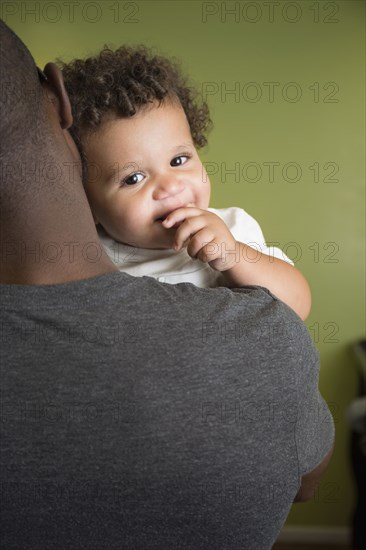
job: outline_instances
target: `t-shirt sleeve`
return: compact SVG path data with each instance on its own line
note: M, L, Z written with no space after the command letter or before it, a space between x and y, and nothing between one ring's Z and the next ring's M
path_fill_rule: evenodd
M259 224L254 218L241 208L233 207L231 208L223 209L219 210L209 209L221 217L225 222L236 240L249 246L268 256L277 258L287 262L292 265L294 265L293 261L287 257L285 253L281 249L274 246L267 246L263 233ZM254 261L256 258L249 258Z
M335 430L333 418L327 404L321 395L318 387L319 379L319 371L320 365L319 354L312 344L314 352L312 358L304 359L299 370L297 380L297 414L295 434L298 456L299 474L301 477L315 469L323 460L331 448L334 441ZM305 338L311 339L305 326L304 327L308 335Z

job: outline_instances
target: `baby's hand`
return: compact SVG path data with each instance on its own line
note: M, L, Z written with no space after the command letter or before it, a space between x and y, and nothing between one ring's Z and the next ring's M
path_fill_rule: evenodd
M218 216L211 212L193 207L184 207L177 209L170 213L162 223L163 227L168 229L178 223L180 224L176 231L174 246L175 250L180 250L182 247L187 245L187 252L193 258L197 258L203 262L207 262L214 269L218 271L224 271L232 267L235 262L236 255L234 252L236 249L237 243L224 221Z

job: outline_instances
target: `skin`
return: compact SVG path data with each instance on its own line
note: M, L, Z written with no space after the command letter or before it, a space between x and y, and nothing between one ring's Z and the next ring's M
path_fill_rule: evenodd
M182 108L176 104L167 103L160 106L147 107L131 118L110 120L102 125L99 131L88 135L82 145L89 163L88 176L85 187L94 217L115 240L141 248L164 249L173 248L175 239L175 229L164 227L159 218L184 207L188 217L205 211L209 207L210 193L210 183L193 143L188 123Z
M260 253L243 243L236 241L224 221L214 213L207 211L210 198L210 182L193 143L189 126L184 111L178 102L171 102L146 106L132 118L109 118L96 130L82 136L83 146L88 165L88 175L85 187L95 222L100 223L115 240L133 246L143 248L179 250L186 246L189 255L209 264L213 269L222 272L222 284L229 287L249 285L259 285L267 288L288 305L304 320L310 314L311 296L308 283L300 271L286 262Z
M100 243L81 180L81 160L76 146L68 130L73 122L70 102L66 92L61 72L55 64L50 63L45 66L44 70L49 82L42 85L44 115L47 120L49 139L52 143L61 173L55 192L60 191L59 200L54 199L54 182L42 181L37 185L30 179L28 188L29 200L23 200L6 224L1 222L4 218L0 217L0 244L6 252L5 257L0 263L0 284L34 284L41 285L65 283L94 277L118 270L109 259ZM61 252L59 260L55 262L47 261L47 257L41 253L38 258L33 252L37 246L42 250L47 243L57 243ZM100 249L100 261L90 261L84 251L93 243ZM45 162L41 148L35 160L40 167ZM69 167L74 167L71 178ZM32 100L33 94L29 92L28 97ZM47 171L41 171L43 176L47 175ZM23 250L30 251L26 255Z

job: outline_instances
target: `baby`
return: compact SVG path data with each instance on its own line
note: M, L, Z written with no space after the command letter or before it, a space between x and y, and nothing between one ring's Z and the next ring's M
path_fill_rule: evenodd
M113 262L123 271L135 276L149 275L167 283L190 282L202 287L258 285L265 287L295 310L303 320L309 315L311 301L310 292L307 281L280 249L267 247L259 224L241 208L209 209L210 181L197 153L207 142L205 135L211 123L207 105L198 101L198 95L187 83L175 64L166 58L154 55L144 47L120 47L115 52L105 47L98 56L61 65L73 109L74 121L71 131L83 157L84 185L101 241Z

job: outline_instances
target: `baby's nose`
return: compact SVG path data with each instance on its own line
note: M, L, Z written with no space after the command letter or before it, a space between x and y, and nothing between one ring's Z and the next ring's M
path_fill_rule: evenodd
M180 179L173 176L169 177L160 178L159 179L153 192L153 198L156 200L160 200L178 195L180 193L185 189L185 185Z

